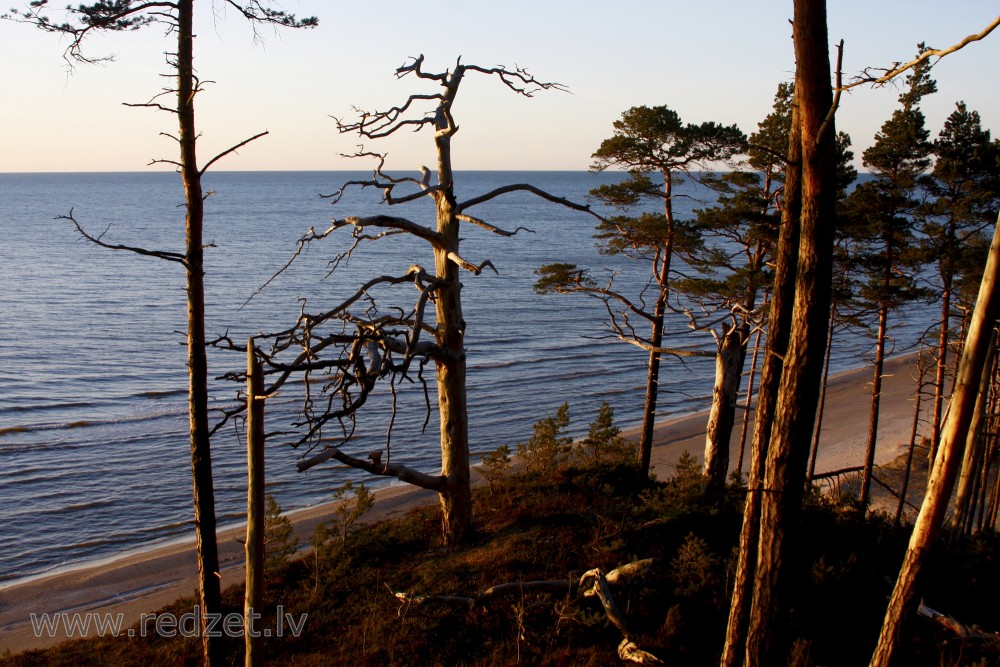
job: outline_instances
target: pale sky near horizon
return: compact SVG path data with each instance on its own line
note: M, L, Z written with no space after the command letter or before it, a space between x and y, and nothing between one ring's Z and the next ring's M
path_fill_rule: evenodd
M339 157L356 149L358 137L338 134L330 116L352 118L352 108L381 109L401 102L412 92L437 92L428 82L394 77L395 68L423 52L426 70L447 70L460 55L467 64L525 66L540 79L565 83L571 93L545 91L528 100L512 94L497 81L479 75L465 79L454 111L460 130L453 142L456 169L587 169L592 154L624 109L639 105L668 105L686 122L736 123L749 134L770 110L777 83L792 78L794 67L789 20L792 2L640 0L607 1L509 0L501 4L475 1L339 3L316 0L285 0L279 6L300 16L319 16L318 29L274 32L266 27L256 42L246 22L217 0L198 3L196 64L203 79L214 81L197 99L201 161L260 131L271 133L218 165L225 170L332 170L368 168L372 165ZM162 55L173 46L160 25L91 39L90 55L119 54L116 63L78 66L69 74L62 57L65 41L27 26L0 20L0 91L0 172L143 171L152 158L176 158L174 144L159 133L177 131L174 119L166 113L124 107L121 102L144 102L170 82L157 78L169 72ZM919 40L941 49L985 28L1000 10L996 1L831 0L828 7L830 47L843 38L845 79L867 66L883 67L912 58ZM981 114L984 126L1000 136L1000 30L941 60L932 71L940 90L922 103L933 137L959 99ZM857 158L897 105L898 89L859 87L842 99L837 128L851 134ZM389 142L367 142L364 148L389 153L388 166L404 170L435 162L430 133L407 133Z

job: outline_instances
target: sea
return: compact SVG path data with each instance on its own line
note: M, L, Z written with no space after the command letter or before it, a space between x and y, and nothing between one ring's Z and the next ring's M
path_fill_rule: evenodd
M92 245L76 231L69 217L106 243L169 252L184 252L184 207L179 175L170 172L0 174L0 276L0 499L0 522L8 538L0 556L0 582L8 585L23 578L193 535L189 444L187 432L184 274L180 264ZM619 426L632 427L641 421L647 352L609 337L604 304L589 298L534 293L537 267L562 261L588 267L597 281L611 280L629 294L640 294L648 279L648 267L600 253L594 242L594 218L516 191L476 207L473 215L518 234L506 238L469 224L463 226L462 256L476 265L488 259L497 269L463 277L472 460L499 446L527 441L535 421L569 402L573 435L583 435L603 400L612 403ZM434 267L428 247L414 239L394 236L363 244L331 273L331 260L350 246L350 232L344 229L310 245L285 269L304 233L325 230L333 218L388 212L376 189L351 188L335 206L326 197L347 181L370 179L369 172L211 172L206 175L206 288L208 338L224 335L243 345L249 336L288 328L303 309L313 313L335 304L375 275L402 275L411 264ZM437 424L419 380L376 394L359 416L355 440L345 448L360 455L390 445L392 460L433 473L440 469ZM305 453L278 436L267 443L267 489L286 511L331 500L332 490L349 480L374 488L394 482L328 463L299 474L295 463ZM460 202L507 184L530 183L557 196L585 204L591 188L623 178L615 173L469 171L455 177ZM219 524L239 523L244 517L246 497L245 443L240 419L232 419L211 440ZM667 357L662 370L658 420L708 409L714 370L712 359ZM232 408L241 385L222 377L245 369L245 354L213 349L209 355L212 409ZM870 339L857 333L836 338L831 367L836 371L864 365ZM690 330L684 316L671 316L667 328L670 346L711 349L711 336ZM675 213L683 217L716 201L712 191L688 182L676 200ZM267 431L283 430L295 417L296 399L279 395L267 402ZM897 351L905 351L928 324L924 317L899 316L894 333ZM433 206L427 200L392 208L391 213L433 226ZM399 291L397 307L412 308L416 291Z

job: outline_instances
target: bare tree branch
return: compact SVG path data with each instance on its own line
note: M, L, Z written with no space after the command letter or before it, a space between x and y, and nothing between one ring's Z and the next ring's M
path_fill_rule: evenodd
M915 67L921 63L933 57L940 59L963 48L971 43L982 40L1000 25L1000 14L994 20L979 33L971 34L950 47L943 49L928 49L912 60L903 64L895 63L890 68L866 68L861 75L849 84L839 86L838 90L843 91L862 85L882 86L901 74ZM875 76L870 72L884 72L879 76Z
M411 234L429 242L436 248L444 247L444 239L438 232L404 218L384 215L376 215L365 217L350 217L334 221L332 227L337 228L350 225L360 229L367 227L375 227L395 229Z
M386 462L385 464L352 456L344 452L336 446L327 446L319 453L307 459L300 460L297 466L300 473L329 460L334 459L348 466L366 471L374 475L394 477L403 482L434 491L439 491L445 487L446 480L443 476L426 474L409 468L404 465Z
M240 148L270 133L268 131L264 131L246 139L211 158L201 169L199 173L203 176L211 166L213 164L228 155L235 152Z
M497 276L499 272L490 260L486 260L478 265L473 264L465 260L455 252L448 252L447 257L454 263L464 269L471 272L475 275L480 275L483 269L487 267L491 268Z
M146 256L150 256L179 263L186 267L187 263L186 257L182 254L168 251L159 251L119 244L110 244L102 241L103 236L111 228L110 224L101 235L96 237L86 232L78 221L74 216L74 209L71 209L69 215L58 216L56 220L68 220L74 225L80 235L88 241L100 247L112 250L127 251Z
M515 236L518 232L523 231L531 233L536 233L532 229L522 226L517 227L514 231L507 231L493 225L473 216L465 214L458 214L456 217L460 220L471 223L497 235L507 237Z
M458 204L457 209L460 213L464 213L467 209L490 200L507 193L518 191L527 191L548 201L559 204L570 209L586 213L605 223L606 219L593 211L589 205L581 205L561 197L556 196L529 184L513 184L503 186L483 195L479 196Z

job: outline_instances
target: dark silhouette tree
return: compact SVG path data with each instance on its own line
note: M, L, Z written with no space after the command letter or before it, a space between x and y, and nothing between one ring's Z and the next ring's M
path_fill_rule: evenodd
M385 155L361 151L354 156L378 160L371 179L350 181L331 196L335 204L349 188L374 188L381 191L383 203L392 206L428 200L434 204L435 224L431 227L405 218L384 214L336 219L324 233L311 232L300 241L300 249L343 228L351 229L351 246L332 261L333 269L352 257L363 243L400 236L418 239L429 246L434 258L433 269L414 264L400 274L377 276L365 282L353 296L322 312L302 312L295 325L284 331L257 338L270 342L270 349L261 351L266 376L273 378L265 392L270 395L290 379L301 377L308 392L294 428L293 445L306 445L309 451L298 466L301 471L331 459L376 475L391 476L438 493L442 510L442 531L446 545L459 545L467 538L472 527L465 338L468 324L463 316L461 270L477 276L486 268L497 271L491 260L474 263L460 255L461 223L465 222L499 236L512 236L521 230L505 231L471 214L475 207L512 192L525 192L588 214L590 207L573 203L528 184L511 184L463 201L456 196L451 143L459 127L452 112L462 83L467 75L493 76L514 93L530 97L539 90L561 90L561 84L539 81L525 69L487 68L458 62L447 72L426 72L422 55L399 67L396 77L410 76L439 90L411 95L402 103L385 111L362 112L355 122L338 121L338 131L376 140L407 130L432 130L437 172L424 167L419 177L393 176L383 170ZM395 398L396 385L406 382L425 383L424 370L428 366L435 368L441 459L441 474L423 473L396 462L389 447L369 453L366 460L343 450L355 432L359 412L378 387L386 385ZM383 305L399 286L417 291L413 306ZM388 428L391 434L396 405L394 398Z
M203 628L207 614L221 614L220 584L208 407L208 372L206 356L203 227L205 194L202 187L202 176L215 162L266 133L261 133L223 151L203 164L197 158L198 134L195 121L195 98L203 89L194 65L194 0L166 0L151 2L136 0L109 0L66 8L63 18L55 20L48 14L48 0L35 0L24 10L13 10L8 17L69 38L66 55L68 61L94 63L109 58L88 56L83 49L85 40L94 33L129 31L153 24L166 26L168 34L176 39L176 50L167 54L166 60L174 75L175 87L162 91L146 103L133 105L169 112L177 118L178 134L172 137L178 145L178 158L152 161L173 165L180 175L185 195L185 249L183 253L151 250L109 243L86 232L71 213L68 217L88 240L108 249L131 251L176 262L185 269L187 300L187 360L189 380L188 403L195 525L199 575L199 599ZM301 19L270 7L270 2L226 0L226 4L234 8L253 25L266 24L288 27L312 27L318 24L315 18ZM218 664L219 646L207 632L200 632L205 664ZM166 97L174 102L160 102Z
M697 178L695 171L708 169L745 150L746 138L736 126L722 126L712 122L684 124L677 113L665 106L629 108L615 124L613 136L605 140L593 155L595 172L620 167L629 173L620 183L601 186L591 191L593 198L624 212L600 222L596 235L603 253L623 256L650 264L651 274L645 290L632 299L615 288L612 279L601 287L590 277L587 269L568 264L553 264L541 267L536 288L539 292L582 293L603 300L608 307L609 325L613 336L648 351L646 392L639 446L640 473L648 476L656 411L660 365L662 354L699 354L664 347L664 324L675 257L691 256L700 242L690 223L675 217L673 203L676 189L686 177ZM662 213L645 212L629 216L627 212L648 201L661 202ZM649 327L648 335L636 328L636 320ZM649 176L652 172L663 178L662 185Z

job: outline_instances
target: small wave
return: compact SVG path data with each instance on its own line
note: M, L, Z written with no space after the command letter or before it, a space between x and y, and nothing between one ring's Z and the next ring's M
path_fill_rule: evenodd
M159 390L152 390L140 392L137 396L144 398L161 398L173 396L181 396L187 394L187 390L182 388L177 389Z
M49 403L44 403L33 405L13 405L0 408L0 413L13 413L34 412L50 410L59 410L94 407L96 403L92 401L65 401L67 402Z

